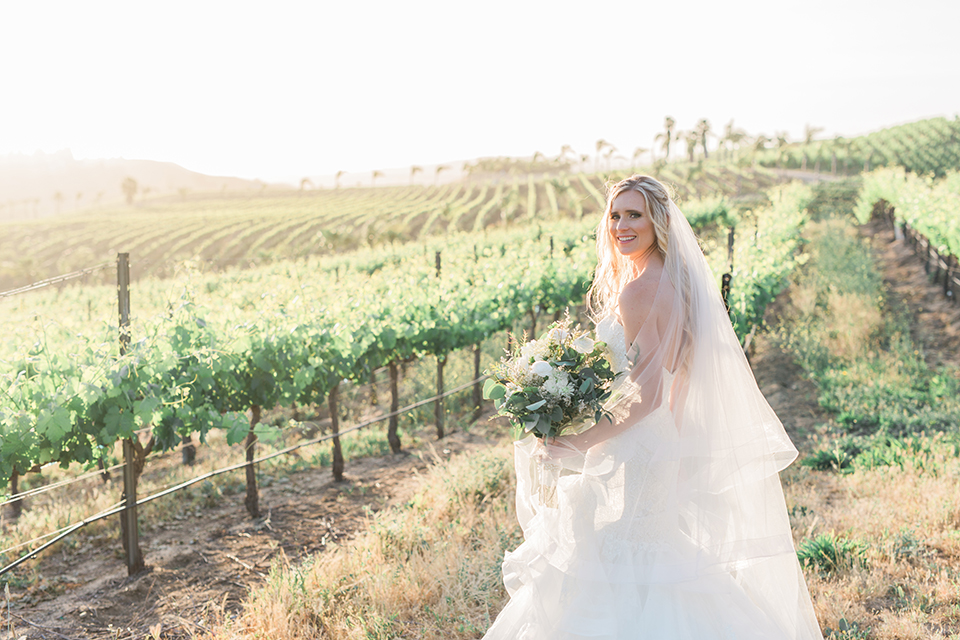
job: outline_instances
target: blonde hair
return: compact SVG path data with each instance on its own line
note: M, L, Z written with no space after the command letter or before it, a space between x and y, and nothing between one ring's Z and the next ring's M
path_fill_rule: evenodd
M605 209L596 231L598 261L593 281L587 295L587 310L597 320L617 311L619 296L623 289L636 275L633 262L618 251L608 230L608 226L613 204L617 197L627 191L638 191L644 198L646 211L652 222L658 251L666 260L668 242L671 198L667 188L657 180L649 176L636 174L615 183L608 183Z

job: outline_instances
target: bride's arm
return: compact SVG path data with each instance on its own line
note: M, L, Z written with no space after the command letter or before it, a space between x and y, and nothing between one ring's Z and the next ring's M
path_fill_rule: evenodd
M662 389L663 379L663 352L658 324L663 320L659 317L670 299L663 296L657 298L657 282L652 285L641 276L626 287L620 298L621 315L627 344L631 345L628 355L631 363L629 372L630 380L620 386L627 392L627 397L620 400L619 410L614 409L616 416L604 415L599 422L582 433L560 436L547 443L545 449L546 456L557 458L584 453L588 449L617 435L649 414L659 406L662 397L669 395L669 390Z

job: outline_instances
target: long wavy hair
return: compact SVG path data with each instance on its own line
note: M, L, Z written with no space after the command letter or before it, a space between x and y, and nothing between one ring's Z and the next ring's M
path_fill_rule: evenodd
M627 284L637 276L636 267L630 258L621 254L616 247L608 228L613 203L618 196L627 191L638 191L644 198L646 210L653 224L657 249L666 262L668 244L671 197L666 187L657 180L649 176L636 174L615 183L608 183L605 210L596 230L596 238L598 261L593 281L587 295L587 308L595 321L618 311L619 295Z

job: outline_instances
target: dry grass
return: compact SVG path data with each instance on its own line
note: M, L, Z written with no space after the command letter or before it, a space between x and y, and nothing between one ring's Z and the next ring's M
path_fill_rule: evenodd
M960 488L955 481L960 474L960 463L951 451L943 450L937 466L919 470L909 462L902 467L881 467L842 475L796 467L784 474L785 493L797 543L819 532L830 532L865 545L865 564L829 574L807 571L807 580L821 626L836 629L841 618L854 622L876 639L948 637L960 631L960 533L956 529L960 515Z
M242 614L234 619L222 618L209 638L215 639L268 637L272 640L289 640L325 637L337 640L398 637L435 638L476 638L489 626L505 599L500 573L503 552L521 542L513 504L512 446L505 443L478 454L458 456L422 475L415 496L403 505L380 512L370 520L368 529L349 544L324 553L297 567L283 560L275 563L264 586L252 591Z

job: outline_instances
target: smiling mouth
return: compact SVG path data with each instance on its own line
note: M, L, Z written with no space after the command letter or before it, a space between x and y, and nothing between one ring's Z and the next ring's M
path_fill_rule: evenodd
M629 242L633 240L638 236L634 235L630 235L628 236L617 236L617 238L618 242L623 243Z

